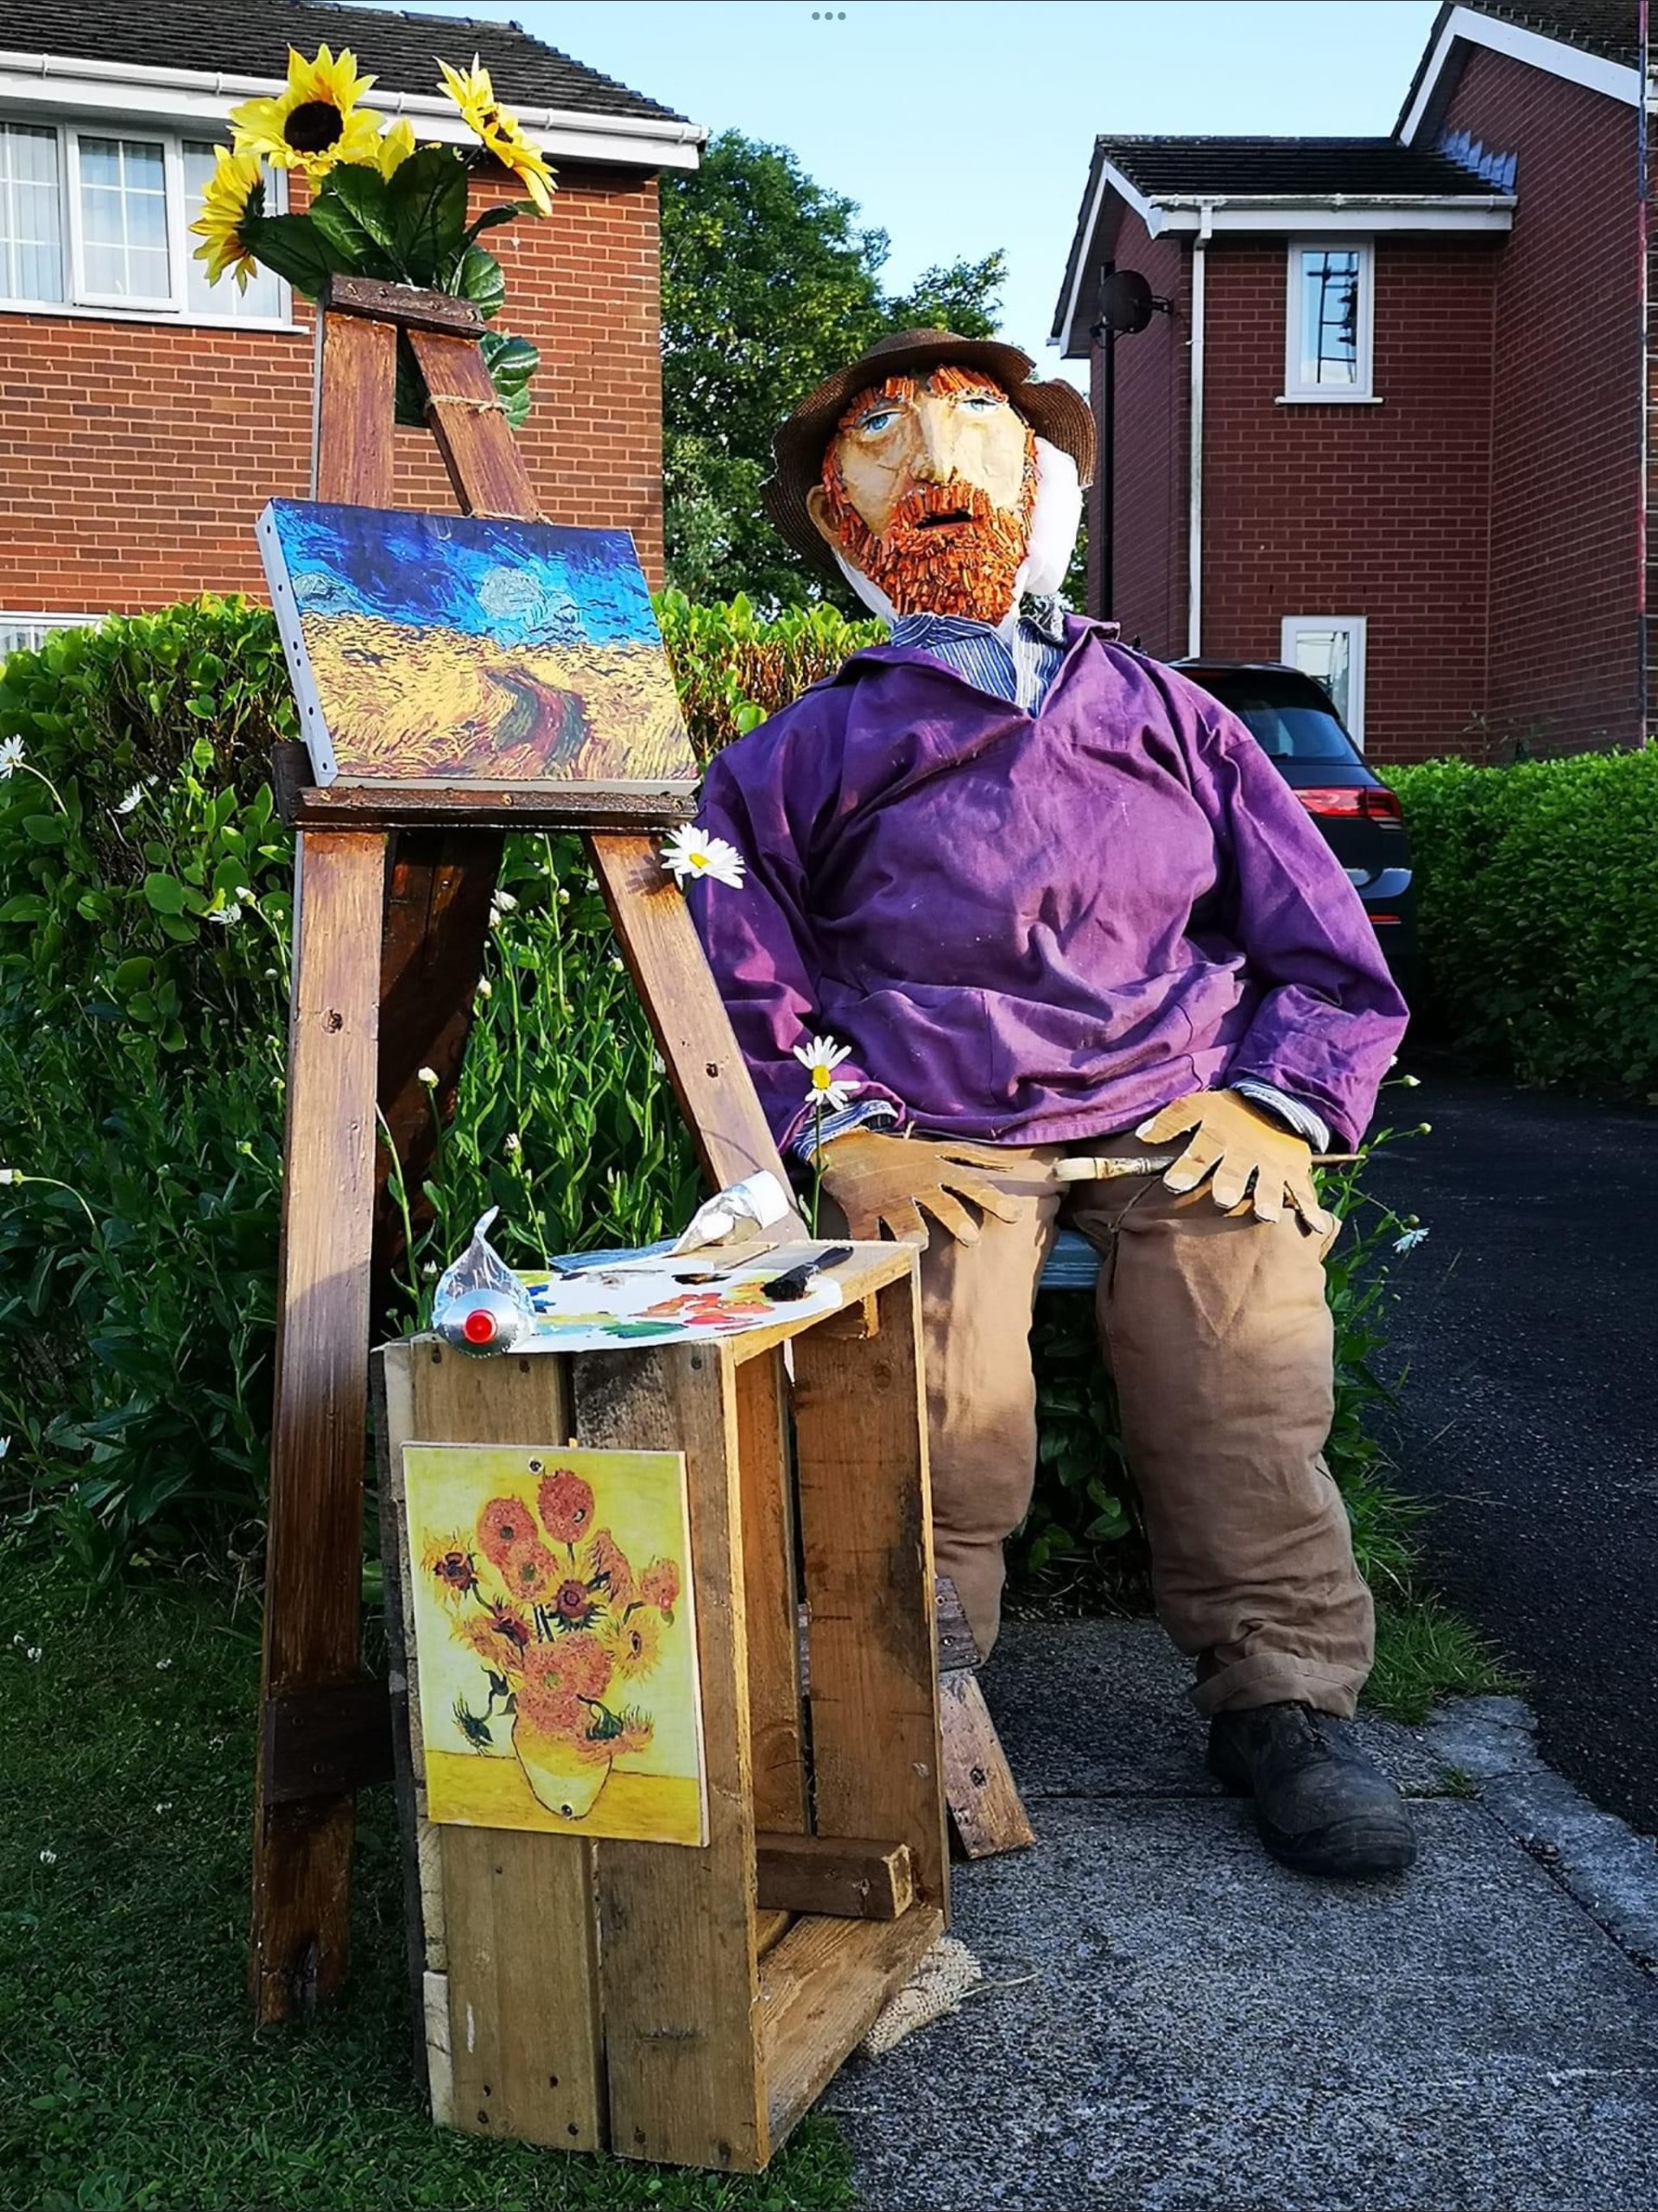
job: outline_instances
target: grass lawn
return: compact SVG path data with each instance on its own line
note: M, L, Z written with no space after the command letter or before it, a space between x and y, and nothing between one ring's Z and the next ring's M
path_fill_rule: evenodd
M0 2206L22 2212L180 2208L181 2212L490 2208L695 2208L714 2212L783 2212L852 2202L841 2139L828 2121L808 2120L765 2177L746 2181L549 2152L433 2129L414 2092L404 1988L401 1890L390 1791L368 1792L361 1803L351 1986L344 2002L310 2030L252 2032L244 1996L256 1654L255 1610L173 1585L83 1619L32 1555L0 1546Z

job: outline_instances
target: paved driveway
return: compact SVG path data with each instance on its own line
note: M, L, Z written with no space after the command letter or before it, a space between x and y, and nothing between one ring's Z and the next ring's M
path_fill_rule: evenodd
M1393 1341L1408 1366L1395 1442L1407 1486L1440 1505L1427 1534L1431 1562L1443 1588L1528 1676L1545 1756L1589 1795L1647 1832L1658 1832L1658 1110L1623 1110L1430 1072L1408 1102L1433 1125L1430 1136L1391 1146L1374 1163L1373 1188L1400 1211L1420 1214L1431 1235L1395 1271L1401 1297Z

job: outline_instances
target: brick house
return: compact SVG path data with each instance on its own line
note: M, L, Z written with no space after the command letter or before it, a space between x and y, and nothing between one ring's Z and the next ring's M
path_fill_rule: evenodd
M0 593L0 650L34 641L56 621L155 607L203 590L263 592L251 523L266 498L307 493L313 346L311 309L266 271L247 290L206 287L187 229L232 105L281 89L288 48L349 47L377 81L367 105L409 116L421 139L472 143L470 130L440 91L434 54L465 67L475 53L559 176L552 217L492 231L509 288L501 324L532 339L542 354L522 446L549 518L630 529L653 582L661 565L658 172L695 166L702 130L508 25L286 0L0 0L0 491L7 554ZM454 504L430 439L400 432L399 502L448 510ZM474 206L516 196L502 170L474 179Z
M1636 0L1570 6L1443 5L1390 138L1099 138L1052 333L1068 358L1088 358L1096 411L1114 416L1114 464L1096 489L1091 519L1091 598L1158 655L1290 661L1329 681L1358 738L1383 762L1462 751L1481 757L1640 742L1646 681L1643 222ZM1141 271L1159 302L1142 331L1113 336L1101 326L1102 278Z

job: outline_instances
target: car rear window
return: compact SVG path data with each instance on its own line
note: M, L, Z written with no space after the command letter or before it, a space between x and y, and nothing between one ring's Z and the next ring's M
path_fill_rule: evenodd
M1269 757L1277 760L1352 761L1356 751L1332 710L1310 679L1302 684L1211 670L1190 670L1191 676L1244 722Z

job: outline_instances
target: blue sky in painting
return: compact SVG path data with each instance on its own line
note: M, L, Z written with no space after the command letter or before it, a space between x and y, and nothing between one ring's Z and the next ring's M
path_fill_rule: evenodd
M296 601L303 615L360 615L416 627L442 627L510 646L659 643L659 633L631 540L627 533L276 500L270 509Z

